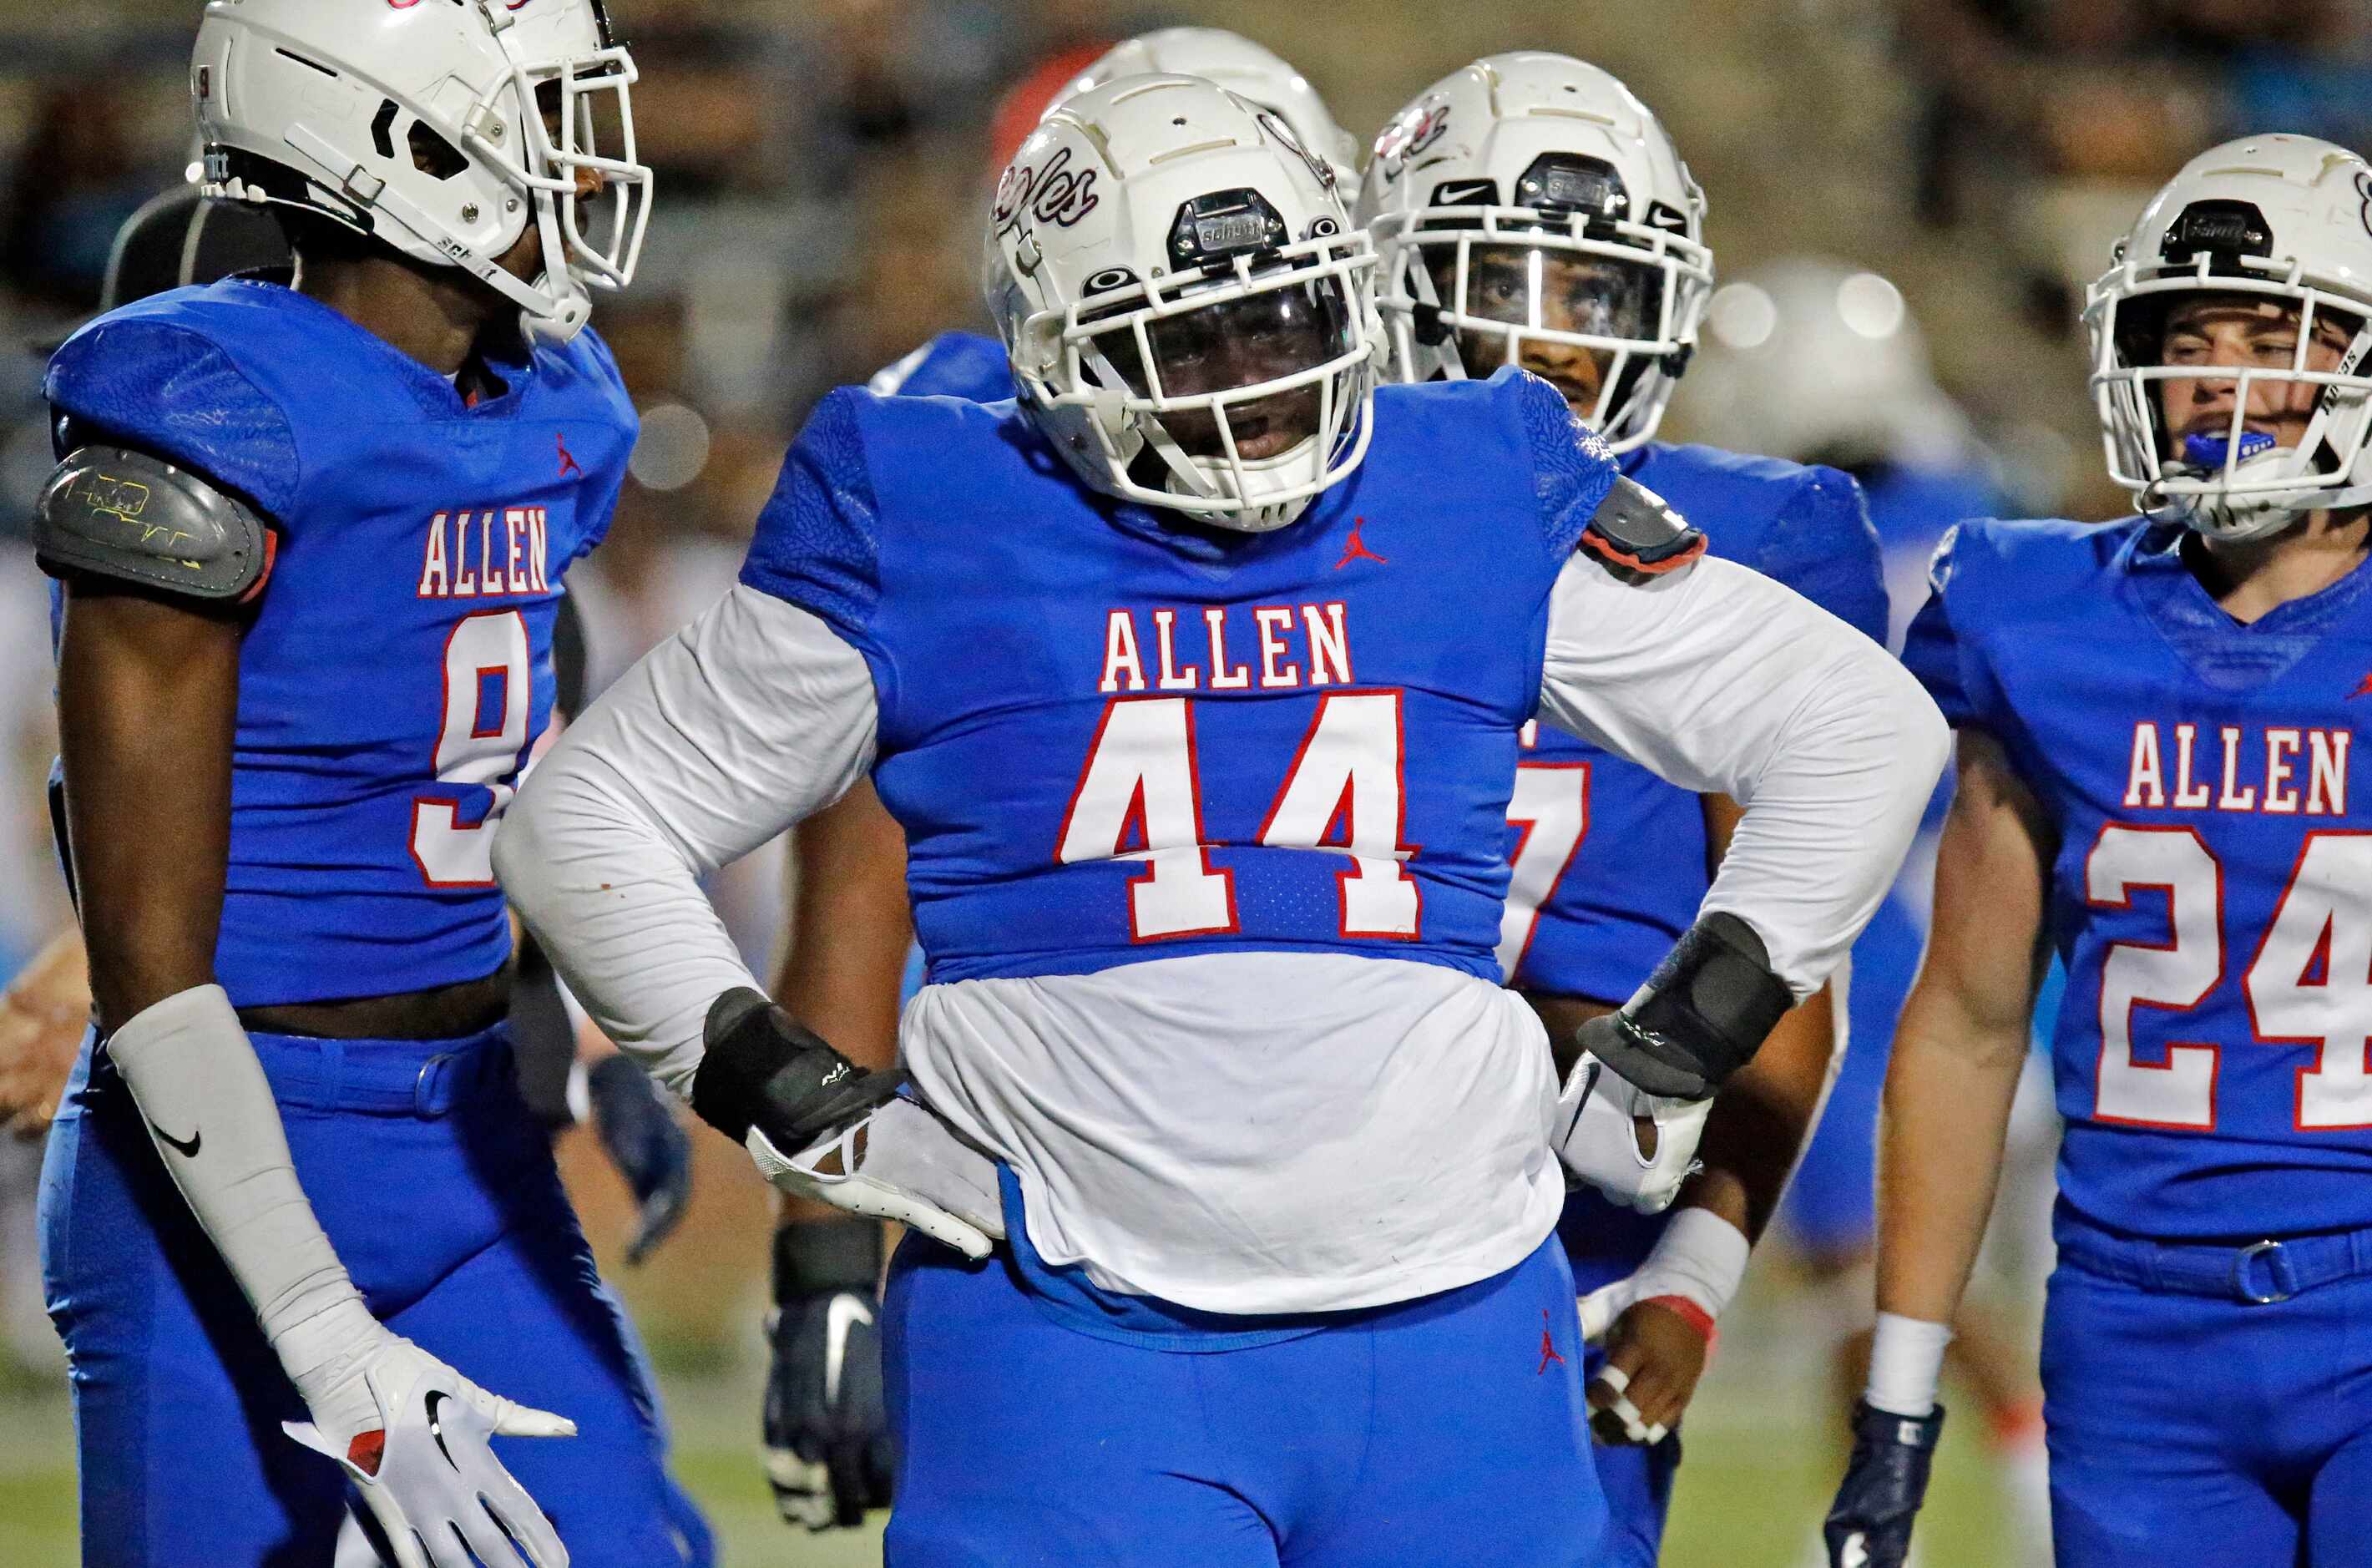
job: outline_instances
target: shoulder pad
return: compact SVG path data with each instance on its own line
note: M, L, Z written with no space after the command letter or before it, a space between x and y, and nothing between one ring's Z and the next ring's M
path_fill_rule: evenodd
M87 574L124 580L204 600L241 600L261 587L272 559L273 542L263 520L247 504L215 488L204 477L141 452L97 445L79 447L62 462L41 493L35 513L34 541L40 564L52 575Z
M1621 580L1637 583L1684 567L1701 556L1706 549L1706 537L1680 517L1655 493L1627 477L1618 478L1582 532L1578 542Z

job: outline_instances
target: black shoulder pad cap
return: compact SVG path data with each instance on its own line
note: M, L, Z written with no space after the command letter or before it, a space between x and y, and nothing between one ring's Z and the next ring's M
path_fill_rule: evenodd
M1618 477L1582 534L1579 544L1622 581L1640 583L1687 565L1703 554L1707 544L1704 536L1671 509L1657 494L1626 477Z
M267 525L249 505L216 489L204 477L145 453L94 444L74 450L59 466L41 493L34 517L34 541L40 565L52 575L88 574L128 581L203 600L236 600L250 595L263 580L273 554Z

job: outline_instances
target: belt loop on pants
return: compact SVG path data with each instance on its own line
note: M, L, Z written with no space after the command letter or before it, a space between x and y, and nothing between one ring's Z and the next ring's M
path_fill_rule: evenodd
M2297 1293L2296 1274L2281 1242L2266 1238L2238 1249L2233 1255L2231 1274L2234 1295L2245 1305L2271 1305L2289 1300ZM2260 1260L2271 1289L2260 1292L2252 1283Z
M452 1103L451 1082L455 1059L451 1053L440 1053L421 1065L415 1079L413 1096L413 1114L424 1120L436 1119L450 1109Z

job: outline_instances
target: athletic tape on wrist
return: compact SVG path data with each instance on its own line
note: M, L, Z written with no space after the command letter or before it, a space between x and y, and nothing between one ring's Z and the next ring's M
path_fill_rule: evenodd
M1874 1333L1866 1400L1875 1410L1914 1420L1925 1417L1936 1406L1945 1351L1954 1334L1949 1325L1880 1311Z
M1666 1295L1689 1301L1703 1315L1708 1331L1737 1294L1750 1254L1750 1243L1737 1226L1713 1212L1700 1207L1676 1210L1636 1275L1644 1299Z

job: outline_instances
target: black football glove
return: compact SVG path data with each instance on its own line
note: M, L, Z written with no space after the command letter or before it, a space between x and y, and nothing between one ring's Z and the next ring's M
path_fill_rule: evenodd
M594 1124L605 1150L628 1184L637 1204L638 1220L624 1256L628 1265L637 1265L680 1224L688 1204L692 1183L691 1139L666 1096L641 1067L622 1054L601 1057L587 1073L587 1086Z
M1825 1522L1824 1535L1831 1568L1901 1568L1908 1553L1916 1513L1923 1503L1945 1413L1940 1404L1924 1419L1894 1415L1856 1400L1853 1420L1855 1441L1848 1468Z
M779 1225L774 1245L774 1302L770 1319L772 1360L764 1398L763 1428L769 1479L783 1519L816 1532L861 1525L868 1509L888 1506L891 1499L891 1456L883 1384L877 1284L882 1257L883 1225L873 1218L849 1219Z

